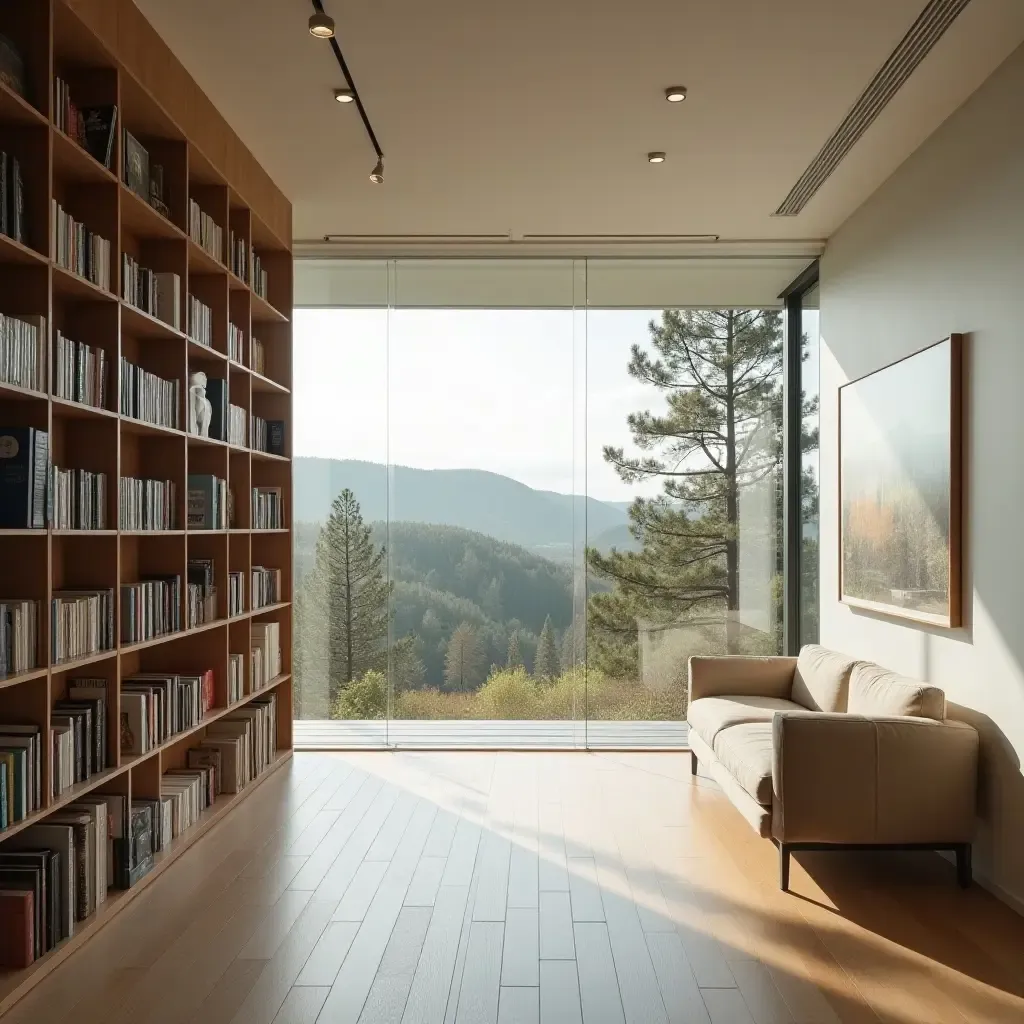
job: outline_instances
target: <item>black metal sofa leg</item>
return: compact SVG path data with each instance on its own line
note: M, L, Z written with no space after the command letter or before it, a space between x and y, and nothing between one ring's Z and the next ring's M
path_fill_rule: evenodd
M784 843L778 843L779 855L780 883L780 889L785 892L789 890L790 872L790 865L791 849Z
M961 888L969 888L972 882L972 848L971 844L962 844L956 848L956 858L957 880Z
M691 752L691 772L693 776L697 776L699 764L698 759L696 754Z

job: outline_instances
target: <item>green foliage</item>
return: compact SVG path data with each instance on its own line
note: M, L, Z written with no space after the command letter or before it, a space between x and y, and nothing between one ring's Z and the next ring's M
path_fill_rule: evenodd
M549 679L559 674L559 658L550 616L547 616L542 627L534 663L534 676L538 679Z
M419 653L420 641L413 633L392 644L389 654L388 667L393 686L396 693L403 691L423 687L425 680L425 668Z
M327 657L328 699L331 706L336 702L340 690L372 669L383 669L386 665L389 585L385 577L385 550L373 544L370 528L363 523L358 501L350 490L344 489L333 502L331 516L321 529L317 543L315 567L309 577L303 600L308 607L310 621L318 621L323 634Z
M508 640L506 666L511 669L523 666L523 661L520 649L519 640L519 634L518 630L514 629L509 632Z
M527 720L536 718L537 706L538 686L522 666L514 668L494 670L476 695L476 704L483 718L507 720L523 719Z
M696 612L734 619L724 613L739 608L738 522L741 491L760 485L772 486L781 471L782 339L780 313L761 310L667 310L649 327L652 352L634 344L628 370L631 377L655 388L664 398L664 413L644 411L629 415L628 423L638 455L626 455L623 449L606 445L603 455L626 483L660 480L663 494L653 499L638 498L630 508L630 531L641 546L640 551L587 552L590 569L615 587L611 594L592 596L590 632L597 663L614 674L637 671L636 630L639 621L670 623ZM735 651L735 636L728 630L725 649Z
M445 679L449 688L462 691L474 688L481 682L485 660L485 653L475 628L468 622L463 622L455 629L448 643L445 658Z
M378 670L369 670L359 679L352 682L339 693L331 707L331 718L336 719L378 720L387 717L387 676Z

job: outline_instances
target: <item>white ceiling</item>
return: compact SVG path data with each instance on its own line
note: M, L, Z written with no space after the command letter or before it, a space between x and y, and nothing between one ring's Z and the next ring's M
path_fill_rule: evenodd
M367 181L374 159L354 107L335 104L331 91L344 83L328 45L307 34L308 0L135 0L294 205L295 239L345 235L493 234L636 235L714 234L726 239L825 239L1024 40L1024 1L974 0L800 216L780 219L772 213L923 8L925 0L378 0L324 0L387 159L384 186ZM677 82L689 87L683 104L667 104L662 90ZM648 150L667 150L665 165L648 165Z

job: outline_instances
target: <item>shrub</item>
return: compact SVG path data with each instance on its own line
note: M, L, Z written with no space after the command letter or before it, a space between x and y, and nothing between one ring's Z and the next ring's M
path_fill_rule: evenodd
M387 709L387 680L384 673L374 670L368 670L361 679L352 681L338 696L332 708L331 717L337 719L384 719Z
M497 669L493 671L476 695L477 703L480 709L480 717L490 719L531 719L537 715L538 686L521 665L514 668Z
M476 693L446 693L434 688L425 688L416 690L405 691L396 696L394 714L396 719L409 720L430 720L473 719L481 717L477 709Z

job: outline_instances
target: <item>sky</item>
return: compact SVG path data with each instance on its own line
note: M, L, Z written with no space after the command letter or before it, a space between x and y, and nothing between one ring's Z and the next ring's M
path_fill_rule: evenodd
M474 468L506 475L535 488L622 502L661 491L659 483L624 484L602 457L603 444L632 448L627 414L644 409L661 412L665 401L652 387L635 382L627 373L631 344L647 342L649 320L660 318L660 311L613 310L470 310L300 309L295 312L294 449L296 455L361 460L423 468Z

